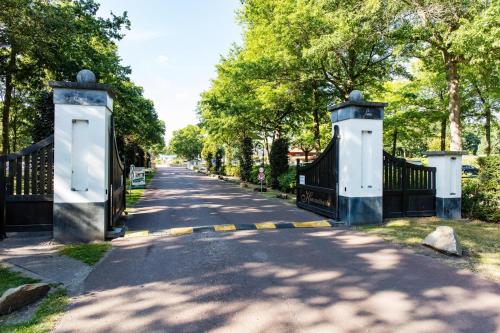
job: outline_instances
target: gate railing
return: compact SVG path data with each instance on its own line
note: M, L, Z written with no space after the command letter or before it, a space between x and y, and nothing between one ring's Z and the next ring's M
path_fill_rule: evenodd
M338 219L338 142L339 138L337 132L324 151L312 163L301 165L297 162L297 173L296 186L297 190L296 203L298 207L309 210L328 217Z
M48 230L52 228L54 165L54 136L52 135L18 152L6 155L0 155L0 236L5 235L6 231L41 230Z
M436 175L436 168L413 164L408 162L404 159L395 157L384 151L383 156L383 186L384 217L421 216L430 216L435 215Z
M110 170L110 226L115 226L117 221L121 216L126 207L125 177L125 167L120 157L115 134L114 127L112 124L110 134L110 143L111 147Z

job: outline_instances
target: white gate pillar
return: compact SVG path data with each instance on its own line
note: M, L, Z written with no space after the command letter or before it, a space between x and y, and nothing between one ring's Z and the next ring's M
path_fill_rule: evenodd
M86 69L78 73L77 82L49 82L50 86L54 89L54 102L55 106L54 127L54 190L53 235L56 240L65 242L72 241L83 241L104 240L108 225L109 207L108 207L110 143L110 130L112 106L111 86L96 83L95 75Z
M333 128L338 127L340 137L339 144L339 184L338 193L339 217L349 225L369 224L382 223L383 217L383 205L382 201L383 193L383 119L384 107L388 104L363 101L362 92L354 90L350 93L348 101L329 108Z
M441 218L450 219L461 219L461 185L462 163L462 152L452 151L431 151L424 154L428 159L429 167L436 167L436 216Z

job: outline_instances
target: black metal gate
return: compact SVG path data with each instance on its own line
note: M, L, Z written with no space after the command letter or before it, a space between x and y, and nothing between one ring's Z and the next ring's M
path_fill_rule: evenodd
M410 217L427 216L431 216L435 215L436 209L435 196L436 198L436 168L412 164L401 158L397 158L384 151L383 160L383 217L401 217L406 216Z
M22 231L44 231L52 229L53 211L54 136L52 135L26 148L19 152L0 156L0 239L5 236L5 232Z
M117 221L118 221L126 207L125 177L125 168L119 155L114 128L114 123L112 119L110 130L110 150L111 154L110 159L109 192L110 218L109 217L110 227L115 226Z
M297 162L297 173L296 186L297 190L296 203L298 207L308 210L333 219L338 219L338 143L339 139L337 126L335 126L335 132L334 136L322 154L318 156L316 160L309 164L301 165Z

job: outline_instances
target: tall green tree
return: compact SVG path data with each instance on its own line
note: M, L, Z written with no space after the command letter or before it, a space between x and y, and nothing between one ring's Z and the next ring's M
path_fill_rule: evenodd
M199 157L203 147L203 137L201 131L199 127L195 125L189 125L181 129L174 131L168 147L169 152L178 156L186 160L191 160Z

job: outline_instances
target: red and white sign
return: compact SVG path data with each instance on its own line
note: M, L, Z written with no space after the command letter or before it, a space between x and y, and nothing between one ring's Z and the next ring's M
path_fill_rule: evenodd
M261 171L258 175L258 180L260 181L264 181L265 179L265 174L262 172Z

